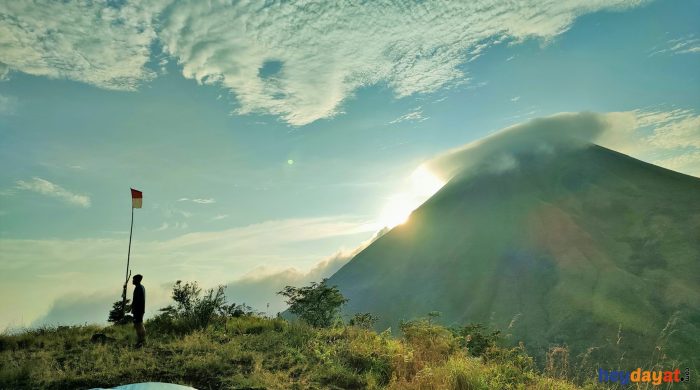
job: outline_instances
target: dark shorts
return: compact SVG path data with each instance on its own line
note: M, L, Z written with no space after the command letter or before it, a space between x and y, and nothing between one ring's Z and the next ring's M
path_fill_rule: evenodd
M139 313L141 314L134 314L133 316L133 320L134 324L139 324L143 323L143 319L144 313Z

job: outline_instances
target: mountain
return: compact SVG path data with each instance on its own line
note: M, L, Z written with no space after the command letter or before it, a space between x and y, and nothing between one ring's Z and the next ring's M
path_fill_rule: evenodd
M696 367L700 361L700 180L628 157L615 151L592 145L553 152L520 153L506 168L495 170L468 170L456 176L412 214L408 222L398 226L363 250L329 279L349 300L346 313L370 312L380 316L379 328L396 327L400 322L439 310L443 324L456 325L479 322L504 330L512 344L521 340L542 364L548 349L555 345L568 346L570 360L587 361L595 368L618 367L630 369L660 364Z

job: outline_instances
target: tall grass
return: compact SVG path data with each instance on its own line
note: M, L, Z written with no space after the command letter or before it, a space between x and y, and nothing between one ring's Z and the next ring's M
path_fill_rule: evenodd
M298 322L246 315L213 322L206 327L185 332L168 332L163 322L147 321L149 336L147 345L141 349L134 349L135 335L129 325L44 328L11 335L0 335L0 388L23 389L50 389L110 387L128 383L155 381L184 384L202 389L266 388L271 389L545 389L577 389L567 380L544 377L535 371L530 358L518 349L490 348L482 358L471 356L455 334L442 326L427 322L417 322L405 327L402 338L392 337L390 332L378 333L360 326L345 326L317 329ZM103 344L90 342L91 335L98 332L114 339Z

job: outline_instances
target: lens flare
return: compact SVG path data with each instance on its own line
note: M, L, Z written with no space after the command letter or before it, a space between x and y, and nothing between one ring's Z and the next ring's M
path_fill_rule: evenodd
M410 185L408 190L403 192L397 193L389 197L378 218L378 224L380 228L386 227L391 228L407 222L412 212L441 188L446 183L435 175L426 166L421 165L412 173L409 179Z

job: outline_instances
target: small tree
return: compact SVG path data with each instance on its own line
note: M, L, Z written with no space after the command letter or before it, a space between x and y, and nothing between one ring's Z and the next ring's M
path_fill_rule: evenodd
M127 299L126 301L120 300L113 303L113 306L109 313L108 322L115 324L124 324L130 322L132 318L131 315L124 315L131 311L130 300Z
M490 348L496 346L500 339L501 330L494 330L490 332L480 323L471 323L461 328L457 329L456 333L463 338L463 344L468 350L470 354L477 357L481 356Z
M287 297L286 303L290 305L289 310L292 313L297 315L303 320L314 327L330 327L337 316L342 305L348 301L335 286L327 286L327 279L323 279L320 283L312 282L309 286L298 288L291 286L287 286L277 294Z
M378 320L378 317L370 313L357 313L349 320L349 325L354 326L365 329L371 329Z

